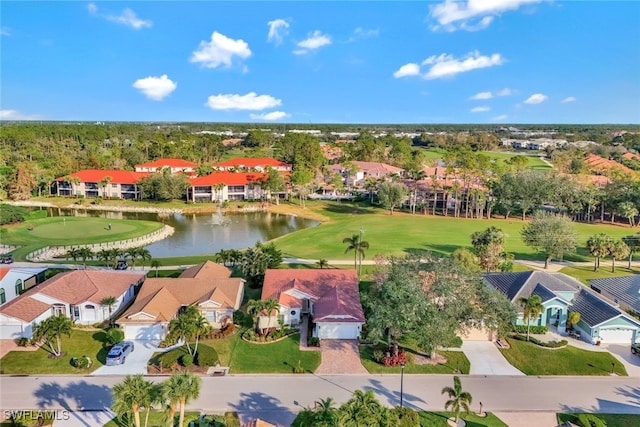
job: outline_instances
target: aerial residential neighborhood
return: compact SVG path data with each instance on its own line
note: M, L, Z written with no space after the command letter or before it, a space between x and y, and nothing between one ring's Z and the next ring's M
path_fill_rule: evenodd
M435 0L427 2L157 2L3 2L0 30L0 386L0 426L43 427L597 427L640 426L640 77L640 2L572 2L533 0Z

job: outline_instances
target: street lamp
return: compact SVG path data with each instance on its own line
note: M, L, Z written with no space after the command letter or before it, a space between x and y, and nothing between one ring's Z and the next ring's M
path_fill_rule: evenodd
M403 405L403 377L404 373L405 363L401 363L401 378L400 397L400 406L402 409Z

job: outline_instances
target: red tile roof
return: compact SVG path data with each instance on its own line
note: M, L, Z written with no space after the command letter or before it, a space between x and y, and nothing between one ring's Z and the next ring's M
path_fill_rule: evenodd
M10 269L11 268L0 268L0 281L9 273Z
M302 294L309 295L314 304L314 320L325 322L337 321L342 322L365 322L364 313L360 302L357 275L355 270L324 269L311 270L283 269L270 269L266 271L262 294L263 301L270 298L277 299L281 305L291 308L296 307L301 307L301 298L305 298Z
M153 161L141 164L135 165L136 168L161 168L165 167L174 168L194 168L199 167L197 163L192 162L181 159L173 158L161 158Z
M600 156L594 154L590 154L585 160L585 162L590 169L597 172L603 172L612 169L617 169L623 172L628 173L634 173L633 170L613 160L606 159Z
M180 274L179 278L187 278L210 279L227 278L231 276L231 271L226 267L208 260L202 263L198 264L186 269Z
M265 177L265 174L259 173L253 173L241 172L235 173L234 172L223 172L215 172L208 175L195 178L190 181L191 186L211 186L219 184L232 185L248 185L249 183L262 181Z
M628 152L628 153L623 154L622 157L629 160L640 160L640 155Z
M87 182L98 183L107 177L111 178L110 183L121 184L135 184L150 173L146 172L137 172L121 170L82 170L68 175L70 177L77 177L82 182ZM67 176L56 178L56 181L67 181Z
M249 168L254 167L264 167L268 166L275 167L290 167L291 165L277 160L272 158L235 158L222 162L213 164L213 167L245 167Z

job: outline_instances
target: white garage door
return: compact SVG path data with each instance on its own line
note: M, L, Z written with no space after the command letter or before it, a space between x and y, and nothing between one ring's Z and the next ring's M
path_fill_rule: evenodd
M599 335L602 340L604 344L615 343L619 343L630 344L632 340L633 334L633 329L611 328L613 329L600 329Z
M22 327L18 325L0 325L0 339L16 339L22 337Z
M359 337L358 324L348 323L318 323L317 326L318 337L322 339L356 339Z
M164 330L163 325L159 324L153 325L125 325L125 339L146 340L160 340L164 338Z

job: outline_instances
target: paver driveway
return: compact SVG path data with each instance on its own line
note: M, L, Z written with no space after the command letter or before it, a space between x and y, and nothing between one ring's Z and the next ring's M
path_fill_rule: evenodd
M504 357L493 342L489 341L463 341L462 349L470 362L470 375L525 375L523 373L511 365Z
M635 355L631 353L629 344L609 344L604 347L624 365L626 369L629 376L634 377L640 377L640 355Z
M134 344L134 351L127 356L125 363L121 365L105 366L98 368L90 374L96 376L103 375L116 375L139 374L147 374L147 362L155 352L159 351L158 346L158 341L142 340L133 340Z
M338 340L322 339L320 344L321 354L321 364L315 372L317 374L368 374L367 370L363 367L360 361L358 345L357 340Z

